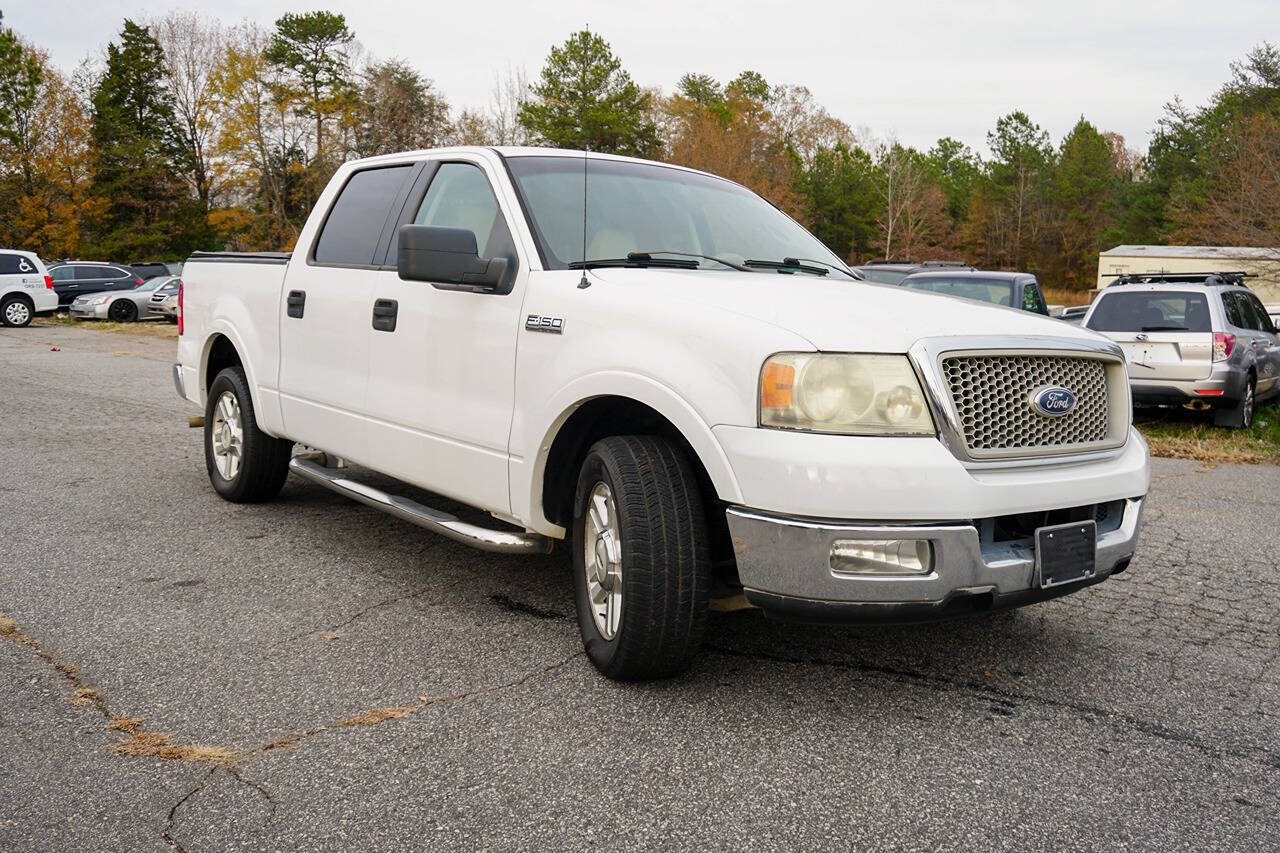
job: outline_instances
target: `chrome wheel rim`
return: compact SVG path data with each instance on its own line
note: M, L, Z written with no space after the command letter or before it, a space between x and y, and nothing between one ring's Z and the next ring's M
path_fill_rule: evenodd
M215 404L211 434L212 448L216 467L222 479L233 480L238 474L242 463L243 433L241 410L235 395L229 391L223 391Z
M621 539L615 500L609 485L599 481L593 488L587 501L584 540L584 559L588 600L596 629L604 639L609 640L615 636L619 626L622 606L622 572Z
M20 301L14 301L7 306L5 310L5 317L12 325L21 325L26 323L29 319L30 313L26 304Z

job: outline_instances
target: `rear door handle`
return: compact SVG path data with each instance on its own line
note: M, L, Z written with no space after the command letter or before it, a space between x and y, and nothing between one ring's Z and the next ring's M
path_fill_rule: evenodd
M396 300L384 299L377 299L373 305L372 318L372 328L379 331L394 332L396 328L398 311L398 304Z
M295 290L289 292L287 298L287 316L294 318L302 318L304 314L305 302L306 295L304 291Z

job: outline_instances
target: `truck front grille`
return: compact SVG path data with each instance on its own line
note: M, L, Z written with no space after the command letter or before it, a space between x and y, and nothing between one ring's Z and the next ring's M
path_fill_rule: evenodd
M1080 452L1111 443L1112 418L1110 413L1107 363L1099 359L1064 355L962 355L942 357L941 367L969 454L975 458L1043 455L1055 452ZM1040 413L1031 406L1032 393L1047 386L1059 386L1070 390L1076 397L1076 406L1065 415L1049 416Z

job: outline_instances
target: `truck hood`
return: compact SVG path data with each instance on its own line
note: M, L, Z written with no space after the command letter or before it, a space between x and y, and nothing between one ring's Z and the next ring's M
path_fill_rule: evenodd
M1099 340L1096 334L1059 320L1032 313L949 296L852 280L835 273L830 277L725 271L641 270L643 269L596 269L592 275L609 288L617 288L621 299L666 300L674 305L683 303L687 310L726 310L781 327L810 341L818 350L901 353L922 338L963 335L1050 336L1069 339Z

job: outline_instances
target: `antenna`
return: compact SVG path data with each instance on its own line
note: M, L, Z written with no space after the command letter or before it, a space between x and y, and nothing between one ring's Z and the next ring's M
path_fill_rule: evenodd
M582 257L583 265L581 279L577 285L578 289L586 289L592 285L588 278L586 266L588 217L587 208L588 152L589 150L584 143L583 156L583 220Z

